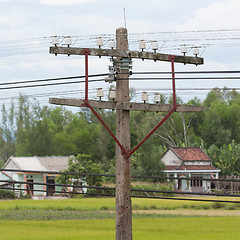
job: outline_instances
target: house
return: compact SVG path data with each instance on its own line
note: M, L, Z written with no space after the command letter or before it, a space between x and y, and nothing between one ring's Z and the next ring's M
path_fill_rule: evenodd
M199 147L193 148L170 148L162 155L161 160L164 164L165 168L164 172L166 173L168 177L181 178L174 180L174 185L175 189L180 191L199 192L211 192L211 181L205 180L206 179L211 179L213 178L218 179L220 170L216 169L212 164L212 162L208 155ZM187 178L191 178L191 180L185 179Z
M55 177L59 175L56 173L68 169L68 160L73 156L62 156L40 157L36 156L32 157L13 157L11 156L5 164L2 169L13 169L18 171L14 172L8 172L9 177L14 181L27 182L28 184L23 183L17 184L16 183L14 187L17 194L21 191L26 194L34 196L51 196L55 195L55 192L62 191L62 186L46 185L42 185L34 184L34 182L38 183L49 184L55 184ZM16 189L27 189L23 191Z
M12 179L8 174L2 171L0 171L0 189L4 189L5 187L5 189L12 188L12 184L9 184L9 181L13 180Z

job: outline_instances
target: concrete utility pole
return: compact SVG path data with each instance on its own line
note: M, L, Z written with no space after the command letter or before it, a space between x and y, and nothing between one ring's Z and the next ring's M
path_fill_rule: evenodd
M131 163L130 156L125 156L122 151L118 145L116 145L116 240L132 239L132 215L131 192ZM116 109L116 137L124 147L126 150L130 151L131 147L130 138L130 114L129 110L120 110ZM119 69L120 78L127 80L116 80L117 102L130 102L129 93L129 69ZM127 29L123 28L119 28L116 32L116 50L128 50L128 44Z
M56 44L54 47L50 47L50 53L57 55L57 54L78 55L85 55L86 82L85 87L85 100L75 99L64 99L52 98L48 101L53 104L83 107L88 107L96 116L117 143L116 146L116 240L132 240L132 215L131 192L131 155L158 129L168 118L174 111L185 112L198 112L203 111L203 108L198 106L180 106L176 105L175 85L175 78L173 64L176 62L187 64L203 64L203 59L198 57L176 56L158 53L131 51L128 50L128 45L127 28L120 28L116 30L116 49L92 49L64 47L58 47ZM144 59L148 59L156 61L167 61L172 63L173 93L173 105L165 104L130 103L129 92L129 63L132 58ZM116 58L117 72L116 86L117 94L116 102L88 100L88 56L109 56ZM142 111L169 112L159 123L135 148L131 150L130 135L130 110ZM116 137L111 131L94 109L116 109Z

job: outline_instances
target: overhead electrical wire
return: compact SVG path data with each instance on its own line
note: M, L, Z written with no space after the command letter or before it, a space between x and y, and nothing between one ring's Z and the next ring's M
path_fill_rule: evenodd
M0 86L6 85L19 84L31 83L42 82L54 81L65 80L74 79L85 78L85 75L81 75L81 76L62 77L56 78L50 78L42 79L30 80L20 81L4 83L0 83ZM109 74L105 73L107 74L103 73L105 74L92 74L87 76L90 77L99 77L106 76ZM91 79L90 81L92 81Z
M0 87L0 90L5 90L22 88L41 87L47 86L64 85L69 84L84 83L85 80L74 81L60 82L59 81L85 78L85 74L80 76L63 77L57 78L52 78L40 79L20 81L0 83L0 86L7 86L5 87ZM239 80L240 76L223 76L225 77L220 76L216 77L209 76L205 77L175 77L175 80L183 80L181 81L190 80ZM203 75L210 74L235 74L240 73L240 71L202 71L192 72L194 71L188 72L175 72L175 74L205 74ZM129 80L132 81L161 81L172 80L172 77L137 77L139 78L130 77ZM173 72L134 72L132 74L139 74L146 75L144 74L155 75L170 74ZM95 77L99 77L108 76L107 72L102 74L95 74L89 75L89 78ZM89 82L94 82L105 81L104 79L90 79ZM208 90L212 90L209 88L191 88L191 90ZM127 78L119 78L118 81L127 80ZM178 90L182 90L190 90L190 89L185 88L184 88ZM36 84L37 83L48 82L44 84ZM14 84L16 86L10 86ZM169 89L164 89L167 90Z
M227 74L240 73L240 70L220 70L214 71L215 70L211 71L176 71L173 73L178 74L215 74L219 73L220 74L225 74L223 73ZM149 71L147 72L132 72L132 74L171 74L174 72L165 71L157 72Z
M240 40L240 29L225 29L213 30L177 31L141 33L129 33L128 35L130 48L135 47L139 44L139 39L145 38L145 41L150 44L149 49L151 45L153 39L154 40L164 43L161 47L160 51L179 51L181 45L184 43L190 48L197 46L203 50L200 54L202 55L206 48L213 47L240 47L240 44L235 43ZM51 44L51 36L45 36L43 37L31 38L15 40L6 40L0 41L1 54L0 55L0 65L18 64L27 63L49 61L55 61L56 59L49 57L48 49ZM101 36L104 40L104 45L108 42L110 38L115 38L115 34L109 33L105 33L103 34L79 35L72 35L74 46L79 47L95 47L97 37ZM30 55L36 57L36 59L32 60L25 59L23 63L22 57ZM63 42L65 36L59 36ZM176 44L171 44L176 41ZM14 57L13 61L10 60ZM188 42L194 42L191 44Z
M240 201L236 200L218 199L201 199L193 198L185 197L187 198L177 197L171 197L166 195L168 194L189 195L200 195L198 196L204 195L208 196L229 197L240 197L240 194L231 194L211 193L197 192L169 191L140 189L136 189L132 188L131 191L134 192L140 192L164 194L167 196L148 196L147 197L139 195L132 195L132 197L149 198L161 199L182 200L196 201L213 202L223 202L240 203ZM30 171L31 173L42 173L40 174L48 173L52 174L56 173L60 175L86 176L101 176L115 178L115 175L103 174L81 173L58 172L40 171ZM176 177L172 178L172 177L140 176L132 176L132 178L138 178L145 179L158 180L158 181L167 179L172 180L177 180L182 178L180 177ZM215 179L201 178L201 180L205 180L207 181L221 183L219 182L230 183L228 184L235 183L239 183L240 179L233 178L231 179ZM50 183L46 183L34 182L34 185L46 186L71 187L75 186L70 184ZM6 182L11 185L12 184L20 184L21 189L17 188L19 190L26 190L26 188L21 188L21 184L28 184L28 182L23 181L7 180L9 181L4 180L0 180L0 182ZM116 189L113 187L104 187L86 186L82 186L82 188L109 190L115 191ZM16 172L16 169L1 169L2 171L9 172ZM17 170L17 172L25 173L30 172L27 170ZM196 180L196 178L186 178L186 180ZM47 190L42 190L38 190L42 192ZM9 189L13 189L11 186Z
M178 80L240 80L240 76L238 77L186 77L188 78L180 77L176 77L173 79ZM134 78L130 77L129 80L131 81L161 81L172 80L172 78L170 76L169 78L165 77L166 78L157 77L153 78L155 77L142 78L144 77ZM118 79L119 81L124 80L128 80L127 78L120 78Z

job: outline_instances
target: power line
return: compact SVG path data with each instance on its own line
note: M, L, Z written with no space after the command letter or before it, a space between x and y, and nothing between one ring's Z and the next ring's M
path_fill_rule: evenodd
M214 70L210 70L212 71L176 71L173 73L178 74L229 74L240 73L240 70L228 70L224 71L220 70L216 71ZM159 72L147 71L149 72L144 71L146 72L133 72L130 74L171 74L174 72L164 71Z
M0 83L0 86L7 85L19 84L30 83L43 82L50 81L54 81L65 80L74 79L85 78L84 74L79 76L64 77L54 78L39 79L31 80L20 81L4 83ZM105 74L106 73L102 74L96 74L88 75L88 77L99 77L106 76L109 74Z
M240 76L238 77L186 77L175 77L175 80L240 80ZM161 81L172 80L172 78L170 77L161 78L159 77L153 78L155 77L141 78L136 78L130 77L129 80L136 81ZM120 78L117 80L127 80L124 78Z
M10 169L6 169L2 168L0 171L6 172L10 172L29 173L48 174L68 175L77 176L98 176L114 178L116 177L115 174L105 174L91 173L77 172L79 173L73 172L66 172L52 171L48 171L28 170ZM136 179L150 179L155 181L171 180L175 180L182 179L181 177L153 176L148 176L132 175L131 178ZM185 178L185 180L204 180L212 182L235 182L240 183L240 178L226 178L228 179L221 178L219 179L195 177L194 178L188 177Z
M41 84L30 85L18 86L10 87L0 88L0 91L3 90L20 89L23 88L27 88L42 87L51 86L62 85L75 84L79 83L83 83L86 81L76 81L72 82L67 82L57 83ZM88 82L95 82L104 81L104 79L100 79L98 80L92 80Z
M52 183L42 183L38 182L30 183L25 181L5 180L0 180L0 182L2 182L6 183L10 185L14 184L20 184L32 185L49 186L60 187L64 187L64 188L68 187L77 188L81 187L83 189L91 189L112 191L116 191L116 188L112 187L105 187L89 186L83 185L81 186L68 184ZM236 194L222 194L212 193L196 192L192 192L170 191L158 190L140 189L136 189L132 188L130 192L138 192L151 193L169 195L167 194L188 195L208 196L227 197L240 197L240 195ZM233 203L240 203L240 201L224 200L203 199L189 198L172 197L162 196L164 197L158 196L150 196L132 195L132 197L141 198L148 198L161 199L178 200L193 201L212 202ZM4 189L15 190L20 190L25 191L29 190L26 186L26 188L7 187ZM49 192L46 190L42 189L33 189L34 192ZM84 176L97 176L97 174L87 174ZM67 193L69 192L63 191L54 191L57 193ZM81 194L77 192L73 194ZM107 195L110 196L115 196L115 194L113 195ZM83 193L86 195L89 193ZM96 193L94 194L98 195L100 194ZM68 175L70 174L66 173L64 173ZM180 179L182 178L177 178Z

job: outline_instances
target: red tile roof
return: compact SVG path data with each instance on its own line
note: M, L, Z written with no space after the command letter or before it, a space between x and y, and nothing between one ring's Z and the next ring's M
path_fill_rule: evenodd
M205 154L201 148L169 148L183 161L211 161L211 160L206 153Z

